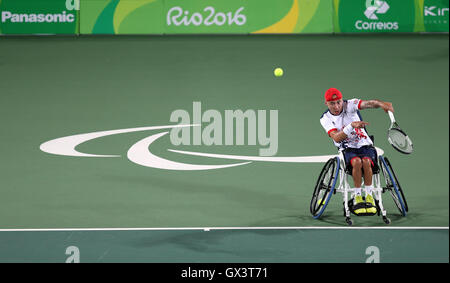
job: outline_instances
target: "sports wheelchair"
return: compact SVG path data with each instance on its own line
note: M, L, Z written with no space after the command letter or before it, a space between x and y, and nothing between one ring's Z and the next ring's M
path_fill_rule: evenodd
M382 194L388 192L392 197L397 208L402 216L406 216L408 210L408 206L403 192L389 160L387 157L383 157L377 148L377 160L375 160L372 168L373 172L372 183L374 187L372 194L374 198L377 210L376 214L355 214L353 208L354 189L350 188L348 179L352 174L352 168L346 168L343 151L339 151L337 156L329 159L323 167L317 180L310 205L310 211L314 219L319 219L324 212L332 196L338 192L343 194L344 215L347 224L351 226L354 222L351 218L351 213L359 216L365 216L378 214L386 224L390 224L391 220L387 217L387 213L383 205Z

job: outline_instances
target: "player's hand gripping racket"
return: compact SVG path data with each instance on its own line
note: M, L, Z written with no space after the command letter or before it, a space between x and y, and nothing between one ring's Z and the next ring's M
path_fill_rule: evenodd
M413 144L411 140L408 136L399 126L395 120L394 115L391 111L388 111L388 112L391 122L390 128L388 130L388 140L391 145L398 151L404 154L409 154L413 152Z

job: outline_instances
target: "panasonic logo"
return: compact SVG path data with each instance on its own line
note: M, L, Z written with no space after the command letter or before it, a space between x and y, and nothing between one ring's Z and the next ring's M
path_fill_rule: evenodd
M11 23L71 23L75 21L75 14L68 14L64 11L58 14L39 14L13 13L9 11L2 11L1 15L1 19L2 23L10 22Z

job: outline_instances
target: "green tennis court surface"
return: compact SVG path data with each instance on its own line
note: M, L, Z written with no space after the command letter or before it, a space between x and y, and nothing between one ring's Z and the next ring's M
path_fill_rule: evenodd
M401 217L390 195L382 196L393 227L448 227L449 211L448 184L449 58L448 34L442 35L310 36L211 36L35 37L0 37L0 128L1 134L0 229L244 227L345 227L341 195L334 195L322 218L314 221L308 210L315 182L323 163L270 162L252 161L248 164L227 168L195 171L158 169L139 165L127 158L127 153L134 144L152 135L170 131L170 129L133 132L102 137L77 145L76 150L87 154L114 155L119 157L76 157L49 154L40 150L40 144L60 137L111 130L177 124L169 121L172 111L183 109L193 115L193 102L201 102L202 112L212 108L223 114L228 110L278 110L278 140L276 157L311 156L336 154L336 150L318 121L324 111L323 94L328 87L338 87L346 98L377 99L393 102L397 120L414 142L414 154L402 156L390 146L385 136L390 120L381 109L361 111L363 118L370 123L367 129L375 138L375 144L389 157L405 193L410 212L406 217ZM172 145L168 133L151 144L151 153L169 160L191 164L222 165L241 161L178 154L167 149L228 155L257 156L262 145ZM407 235L408 247L418 246L420 236L436 245L431 254L419 248L407 255L395 254L392 261L448 261L448 229L433 231L383 231L396 242ZM55 245L64 246L69 232L4 232L0 233L2 241L0 261L23 261L14 243L34 243L26 237L43 237ZM260 245L267 239L289 241L306 234L325 233L338 237L347 237L347 233L363 233L358 230L304 231L276 232L210 231L210 236L225 233L225 242L235 237L247 242L253 236ZM80 237L118 237L110 245L128 246L103 259L131 261L134 247L147 244L146 234L152 232L107 234L82 231ZM353 217L357 227L385 227L381 217ZM266 258L275 261L313 261L327 258L300 258L302 253L276 257L276 244L272 250L275 256ZM177 231L156 232L176 239L185 233L201 242L204 231ZM56 260L67 257L59 251L39 258L39 253L32 255L35 261ZM225 253L211 256L212 260L245 260ZM178 261L174 244L165 261ZM159 258L137 255L135 261L155 261ZM272 70L279 66L284 69L284 76L276 78ZM308 236L308 241L316 245L315 236ZM382 231L369 230L368 234L377 235ZM291 248L287 242L279 250ZM437 251L447 244L444 254ZM356 260L355 255L349 255L348 261ZM364 258L365 254L359 250L355 253ZM250 258L255 259L261 254L255 253ZM200 259L209 260L206 253ZM193 252L190 259L200 255ZM237 247L225 246L230 251Z
M73 247L77 248L78 262L159 262L172 263L176 262L211 263L228 262L253 263L331 262L341 263L346 262L364 263L371 260L373 247L377 249L378 262L448 262L448 229L405 229L399 230L323 229L319 230L305 229L244 229L203 231L199 229L193 230L176 230L156 231L142 230L120 231L55 231L1 232L0 261L5 262L60 262L73 261Z

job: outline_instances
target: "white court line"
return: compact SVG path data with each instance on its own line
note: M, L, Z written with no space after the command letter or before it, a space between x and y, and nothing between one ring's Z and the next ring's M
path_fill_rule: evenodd
M0 229L0 232L48 232L71 231L165 231L202 230L206 231L217 230L448 230L450 227L429 227L425 226L417 227L386 227L380 226L370 227L372 226L364 227L336 227L332 226L316 227L311 227L307 226L305 227L189 227L173 228L169 227L165 228L53 228L45 229L47 228L25 229Z

